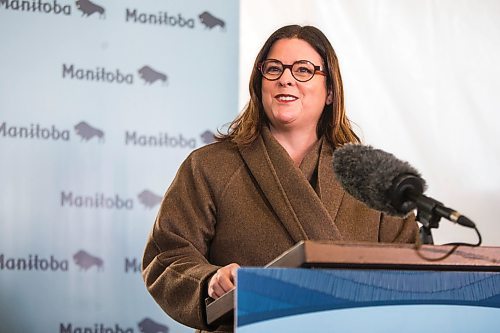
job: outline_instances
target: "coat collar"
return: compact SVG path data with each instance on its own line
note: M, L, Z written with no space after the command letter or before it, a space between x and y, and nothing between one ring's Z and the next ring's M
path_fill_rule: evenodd
M261 135L251 144L239 147L240 153L259 187L280 221L295 242L308 239L317 240L342 240L342 237L334 221L344 193L339 184L334 181L332 158L332 150L326 142L321 143L318 165L317 194L299 168L294 165L292 160L286 151L274 138L267 127L264 127Z

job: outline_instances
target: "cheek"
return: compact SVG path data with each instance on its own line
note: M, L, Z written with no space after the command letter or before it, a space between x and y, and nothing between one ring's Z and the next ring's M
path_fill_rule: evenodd
M272 92L268 83L263 82L261 91L262 99L262 103L265 111L267 112L269 109L271 105L272 101Z
M322 112L323 109L326 103L327 94L326 89L324 86L319 86L315 87L312 87L303 93L310 97L310 98L305 99L307 100L307 106L312 109L318 112Z

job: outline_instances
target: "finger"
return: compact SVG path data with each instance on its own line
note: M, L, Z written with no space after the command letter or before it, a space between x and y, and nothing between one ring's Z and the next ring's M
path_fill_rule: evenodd
M218 273L218 278L216 280L217 284L225 291L223 292L227 292L234 288L234 284L231 278L231 272L229 271L224 271L219 274Z
M233 267L232 267L230 272L231 276L231 280L233 283L234 284L236 280L237 269L241 267L240 266L236 264L235 263Z
M208 289L208 295L213 298L217 298L221 296L227 292L235 288L235 284L236 270L240 267L237 263L232 263L217 270L217 271L212 277L209 282Z
M226 292L223 287L222 287L220 282L222 274L218 271L212 278L210 281L209 286L209 296L214 297L212 298L217 298L221 296Z
M233 284L230 281L228 276L229 272L223 269L219 269L209 281L208 292L209 296L213 298L217 298L221 296L231 289Z
M223 289L217 284L215 284L209 288L209 296L215 299L219 298L221 296L225 293Z
M209 281L208 288L208 295L213 298L218 298L218 294L216 290L215 289L215 285L217 284L216 279L217 275L217 271L210 279Z

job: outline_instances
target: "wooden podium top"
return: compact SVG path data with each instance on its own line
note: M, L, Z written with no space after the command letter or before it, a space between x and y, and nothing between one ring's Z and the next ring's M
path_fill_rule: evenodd
M450 255L445 257L453 246L444 246L422 245L418 251L414 244L349 243L338 243L315 241L302 241L269 263L264 267L283 267L296 268L300 267L313 268L379 269L457 271L485 271L500 272L500 247L474 247L460 246ZM234 290L213 301L207 301L207 321L209 325L233 321Z

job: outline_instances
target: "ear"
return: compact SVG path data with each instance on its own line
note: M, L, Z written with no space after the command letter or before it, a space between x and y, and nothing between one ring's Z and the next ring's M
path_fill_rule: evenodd
M329 90L328 93L326 100L326 103L324 104L329 105L333 103L333 94L331 90Z

